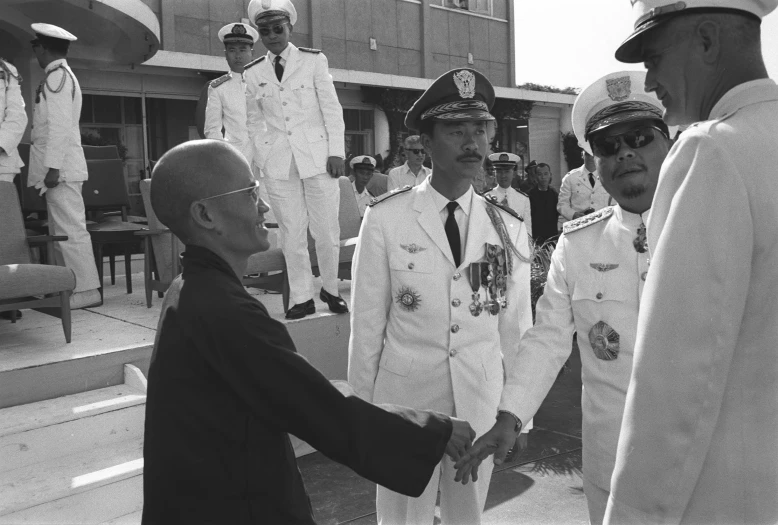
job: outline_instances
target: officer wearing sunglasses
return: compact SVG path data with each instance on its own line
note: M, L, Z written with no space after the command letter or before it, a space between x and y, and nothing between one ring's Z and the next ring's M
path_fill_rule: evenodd
M402 165L392 169L388 174L387 190L390 191L401 188L407 185L416 186L426 179L431 172L431 170L422 164L426 157L426 153L421 143L420 135L409 135L404 142L404 149L407 161Z
M298 319L315 313L314 292L307 233L309 228L314 241L322 282L318 296L334 313L347 313L348 307L338 292L338 267L340 231L338 217L340 194L338 178L344 175L345 144L343 114L328 67L327 59L319 50L297 47L289 41L297 18L295 7L290 0L252 0L248 7L249 19L257 25L260 40L269 53L245 66L247 113L249 133L254 149L254 163L261 170L271 205L279 225L290 282L290 297L293 305L286 313L287 319Z
M576 101L573 111L573 127L579 142L594 158L601 182L617 204L568 222L553 254L544 294L536 304L536 322L523 337L514 360L506 363L506 384L500 408L515 413L523 422L533 417L571 352L571 336L577 331L582 364L583 466L584 489L592 524L603 523L628 385L630 380L639 306L648 267L643 219L650 207L662 163L670 147L668 128L662 121L660 102L653 94L644 92L645 74L640 72L620 72L605 76L583 90ZM487 445L509 449L498 437L508 433L498 425L474 445L473 454L488 452ZM494 457L502 459L499 451Z

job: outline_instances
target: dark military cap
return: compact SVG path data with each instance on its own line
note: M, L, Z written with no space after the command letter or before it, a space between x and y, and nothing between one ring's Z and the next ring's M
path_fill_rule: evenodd
M476 70L464 68L452 70L440 76L433 83L412 106L406 116L405 125L410 129L419 130L423 121L429 120L438 121L450 121L496 120L489 112L494 105L495 97L494 88L487 78Z

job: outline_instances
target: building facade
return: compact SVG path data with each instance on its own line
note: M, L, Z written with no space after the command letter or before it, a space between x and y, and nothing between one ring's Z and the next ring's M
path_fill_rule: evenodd
M499 149L520 154L527 163L530 159L551 164L556 184L565 170L559 132L570 131L570 112L575 96L523 90L513 87L518 66L514 49L516 3L511 0L294 0L299 17L291 41L298 46L319 48L326 54L344 112L348 154L381 154L383 158L395 160L397 143L407 131L402 126L403 112L437 76L455 67L471 67L484 73L496 87ZM42 75L29 48L30 22L42 21L61 25L80 37L69 61L80 82L84 96L81 125L86 144L120 143L129 190L139 204L138 180L149 176L152 165L167 149L197 136L197 103L207 82L227 70L223 47L216 34L228 22L246 21L248 0L0 0L0 43L5 57L13 61L27 80L22 87L29 108ZM255 58L265 53L260 42L254 49ZM114 6L119 4L127 11L116 14ZM106 11L102 16L95 16L96 9Z

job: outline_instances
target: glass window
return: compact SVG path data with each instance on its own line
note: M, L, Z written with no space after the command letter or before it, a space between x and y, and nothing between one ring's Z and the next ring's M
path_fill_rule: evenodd
M442 0L442 5L449 8L465 10L491 16L491 0Z
M121 101L122 97L95 95L92 97L93 107L94 123L101 123L116 124L122 122Z
M140 97L124 97L124 110L125 124L142 124L142 102Z
M344 109L343 112L345 127L345 146L347 158L356 155L373 155L372 141L373 127L373 110L351 109Z

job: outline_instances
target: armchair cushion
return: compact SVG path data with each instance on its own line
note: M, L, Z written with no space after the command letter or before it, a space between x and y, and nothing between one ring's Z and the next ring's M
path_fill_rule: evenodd
M8 265L0 265L0 300L56 293L64 291L71 291L75 288L76 280L73 271L67 267L36 264L10 264Z

